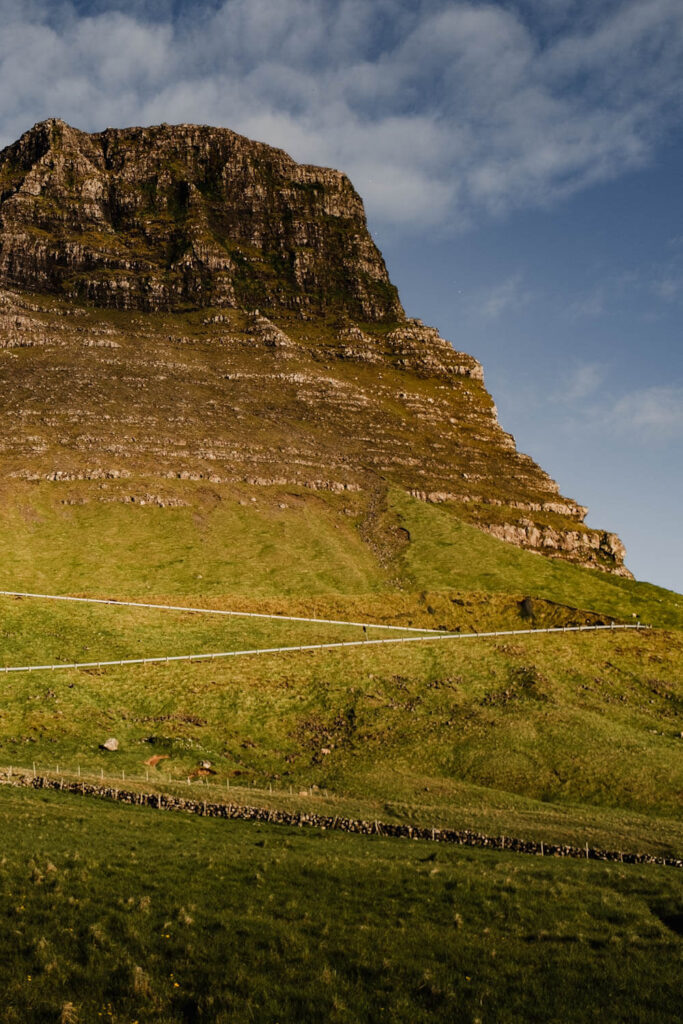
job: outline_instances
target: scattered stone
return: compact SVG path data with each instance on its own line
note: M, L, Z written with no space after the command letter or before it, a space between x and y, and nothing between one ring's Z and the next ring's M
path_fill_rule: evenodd
M116 752L119 748L119 741L114 737L109 737L105 742L100 745L100 749L105 750L109 752Z

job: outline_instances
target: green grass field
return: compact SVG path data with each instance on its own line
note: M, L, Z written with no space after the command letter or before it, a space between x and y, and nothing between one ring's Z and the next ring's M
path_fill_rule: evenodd
M683 780L682 598L659 588L568 565L512 548L454 518L452 512L392 493L381 525L388 538L400 526L408 540L393 548L380 532L364 540L362 510L346 495L286 497L279 489L259 488L255 511L228 494L218 506L196 489L194 506L176 509L90 503L62 507L46 485L20 485L7 494L0 515L0 589L75 594L470 631L617 621L653 623L653 631L460 640L120 668L0 675L0 764L137 779L146 788L237 799L272 807L309 807L334 813L661 854L683 852L680 798ZM2 790L5 973L7 994L0 1021L61 1021L289 1020L674 1021L674 963L681 941L669 925L680 918L680 885L676 871L555 862L474 851L421 849L421 845L188 819L54 795ZM0 598L0 665L168 655L362 638L359 628ZM208 780L185 781L205 758L217 773ZM121 745L114 755L99 748L113 734Z
M605 844L683 850L676 815L683 777L681 753L681 633L657 631L448 641L186 663L1 676L0 757L5 764L139 774L151 755L164 755L164 779L185 779L202 758L213 762L219 781L243 782L280 791L315 785L358 806L380 807L426 824L497 825L500 832L530 831L541 838L585 841L591 826ZM198 535L191 521L197 510L50 505L40 485L33 518L22 513L18 498L5 514L12 529L2 531L3 587L137 599L463 630L508 629L633 619L633 611L661 626L679 623L678 595L516 550L456 520L443 509L394 495L394 516L410 532L410 542L389 565L381 566L361 540L349 545L332 497L284 511L274 499L245 525L243 505L229 503L201 512ZM156 656L361 639L359 628L0 598L1 665ZM324 550L296 547L310 534L331 538ZM98 749L110 734L120 739L120 749L113 758ZM238 569L258 562L250 592ZM332 543L341 544L352 569L335 560Z
M256 1021L421 1021L516 1022L520 1020L638 1022L656 1024L677 1020L681 878L675 870L548 860L395 841L183 817L66 796L0 789L1 852L0 1019L5 1024L42 1024L47 1021L95 1022Z
M174 486L193 502L184 508L88 503L62 506L52 484L13 484L1 493L0 589L107 596L143 600L173 598L249 602L277 601L280 609L345 606L375 594L378 614L401 593L460 591L471 594L532 596L627 622L639 615L641 621L664 627L683 628L683 597L658 587L542 557L497 540L457 518L448 508L421 503L396 490L390 492L384 528L396 526L408 531L410 542L383 565L358 531L364 512L356 495L310 494L277 488L255 488L256 504L242 504L247 488L234 495L229 488L219 504L198 484L178 480ZM92 482L75 484L84 497L97 497Z
M671 850L683 850L683 831L674 824L681 784L680 713L675 694L681 644L656 635L567 635L514 638L515 642L463 640L389 647L262 656L231 661L0 676L2 761L7 764L112 773L140 774L150 756L165 755L164 778L185 779L202 758L212 761L219 780L282 789L317 786L341 797L388 806L424 823L483 827L495 807L500 832L529 832L530 816L537 834L550 805L562 807L564 820L541 829L540 839L584 841L600 831L603 844L623 848L663 843ZM113 734L121 744L114 756L98 746ZM650 660L651 675L642 680L637 673L640 662ZM541 815L534 822L527 801L531 801ZM639 816L650 816L646 830L637 824ZM603 811L610 811L612 827L602 820Z

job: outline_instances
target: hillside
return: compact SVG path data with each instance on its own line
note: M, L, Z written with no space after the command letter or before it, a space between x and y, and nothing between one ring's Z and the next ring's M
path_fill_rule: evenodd
M284 153L220 129L182 126L83 134L56 120L38 125L0 155L0 382L1 589L103 596L471 631L620 621L680 630L683 611L675 595L629 579L619 538L584 526L585 508L559 494L556 483L501 430L478 363L417 321L407 321L366 227L361 200L339 172L298 166ZM116 731L123 741L118 761L132 772L141 762L149 717L174 723L155 738L170 778L186 776L201 754L232 778L322 786L357 800L413 800L420 816L451 817L453 793L473 786L526 798L602 806L663 819L648 838L670 844L675 789L678 640L655 632L644 636L519 639L508 647L478 644L273 658L244 665L244 687L230 684L243 670L226 664L123 670L81 703L83 673L61 676L46 704L32 678L6 677L7 710L0 724L4 760L99 766L101 733ZM344 639L349 628L237 619L228 624L154 613L46 605L3 598L3 664L90 660ZM215 292L220 274L205 264L213 288L174 291L182 262L167 249L169 224L188 233L183 266L202 262L199 227L225 248L250 235L252 290ZM305 300L293 301L289 271L297 262L303 224L319 287L299 281ZM189 686L204 725L199 732L179 714ZM383 281L385 304L369 309L359 282ZM140 679L148 679L162 706L150 711L139 693ZM487 817L487 799L467 798L468 814ZM192 217L176 205L180 185L192 198ZM336 743L322 763L312 736ZM268 695L265 706L251 706L253 687ZM202 678L217 692L205 707ZM511 805L503 826L524 820ZM127 268L116 268L113 253L126 251ZM120 290L124 269L134 283ZM489 758L492 743L504 756Z
M337 171L298 165L285 154L222 129L185 125L85 133L50 119L0 153L0 591L94 597L471 633L553 626L641 622L650 630L459 639L103 669L0 674L0 767L107 778L159 792L187 793L381 820L680 857L683 847L679 810L683 770L683 596L632 579L618 536L585 526L585 513L501 428L480 364L420 321L406 318L350 181ZM185 1020L393 1020L594 1020L623 1003L623 1021L676 1019L671 977L680 947L679 872L672 868L551 862L505 853L431 849L411 843L190 820L160 821L152 811L0 786L3 945L0 1021ZM180 655L379 637L374 627L216 616L0 596L0 667Z

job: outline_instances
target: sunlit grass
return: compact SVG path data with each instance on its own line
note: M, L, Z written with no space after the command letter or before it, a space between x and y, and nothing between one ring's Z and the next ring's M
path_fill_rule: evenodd
M674 1021L678 1009L676 976L680 942L672 930L682 882L674 870L548 860L391 841L180 817L64 796L1 790L0 922L1 1020L7 1024L37 1024L52 1019L133 1021L388 1020L549 1020Z

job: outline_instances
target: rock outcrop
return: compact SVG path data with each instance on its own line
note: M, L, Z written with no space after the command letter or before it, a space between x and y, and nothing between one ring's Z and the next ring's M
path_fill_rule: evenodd
M489 524L481 527L486 532L507 542L541 552L548 552L558 557L564 555L582 564L590 565L594 560L590 555L600 555L616 574L631 577L630 572L622 565L626 552L623 544L616 534L604 531L590 530L581 531L573 530L559 530L549 526L539 526L524 517L516 524Z
M381 256L367 230L362 201L346 176L335 170L298 164L282 151L222 129L191 125L108 130L91 136L53 119L38 124L0 154L0 285L61 294L105 307L159 311L189 307L286 308L310 315L339 308L365 320L398 320L404 315Z

